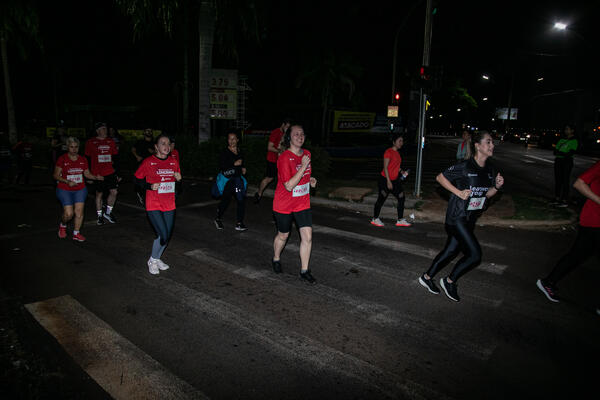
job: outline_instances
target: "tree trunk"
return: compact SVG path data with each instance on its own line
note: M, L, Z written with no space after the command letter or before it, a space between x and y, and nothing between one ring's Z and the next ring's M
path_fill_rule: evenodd
M210 83L210 76L212 65L212 55L215 21L215 10L213 0L204 0L200 2L199 19L199 105L198 128L198 138L199 142L207 141L211 136L210 114L209 109L210 101L209 97Z
M183 133L186 134L189 132L190 120L189 115L190 95L189 66L189 15L188 10L185 10L184 19L183 53L183 70L182 111Z
M7 47L7 41L3 36L0 40L0 44L3 68L4 76L5 90L7 107L8 121L8 127L9 139L11 143L16 143L18 139L17 134L17 129L15 111L14 103L12 94L10 78L9 73L8 54Z

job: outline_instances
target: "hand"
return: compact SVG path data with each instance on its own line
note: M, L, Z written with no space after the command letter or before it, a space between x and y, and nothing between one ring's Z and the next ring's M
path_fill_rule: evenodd
M68 179L67 183L69 187L72 187L77 185L77 183L73 181L69 180Z
M102 181L104 181L104 177L99 175L98 174L95 178L95 180Z
M467 200L470 196L471 194L471 190L469 189L464 189L466 190L458 191L460 192L456 195L463 200Z
M245 175L246 173L246 168L244 167L242 167L242 175Z
M310 186L313 188L315 188L317 184L317 179L313 177L311 177L310 180Z
M151 185L151 190L153 190L154 191L159 189L160 185L160 183L155 183Z
M234 162L234 166L240 166L242 165L242 161L244 160L241 159L239 159Z
M403 171L402 174L405 179L409 174L409 172L407 171Z
M180 172L175 172L174 175L173 175L176 180L179 181L182 179L182 176Z
M308 155L304 155L302 158L301 163L303 168L307 168L310 163L310 157Z
M386 185L389 190L393 190L393 184L388 178L387 181L387 185Z
M495 188L499 189L503 186L504 182L504 178L498 173L495 180Z

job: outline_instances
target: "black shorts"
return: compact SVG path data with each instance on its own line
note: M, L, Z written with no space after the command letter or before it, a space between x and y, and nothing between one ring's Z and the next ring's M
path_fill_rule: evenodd
M273 178L277 177L277 163L272 163L274 162L267 161L267 164L265 173L265 177L268 177Z
M396 196L400 195L403 191L403 181L400 180L400 176L395 180L391 182L393 186L392 190L388 189L387 184L387 179L384 177L380 175L378 181L378 185L379 191L380 193L384 192L388 194L391 193L395 196Z
M289 233L292 225L292 221L295 220L297 228L308 227L312 227L312 216L311 209L308 209L297 212L293 212L290 214L284 214L276 212L272 212L276 221L277 230L282 233Z
M115 173L103 177L105 178L101 181L99 180L95 180L94 183L95 188L96 192L106 192L112 189L117 189L118 185L117 178Z

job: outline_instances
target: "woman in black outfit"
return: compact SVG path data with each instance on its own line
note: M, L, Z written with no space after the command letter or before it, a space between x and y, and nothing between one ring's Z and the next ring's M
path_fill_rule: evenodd
M246 173L246 169L243 165L243 157L238 145L239 139L236 133L229 133L227 139L228 147L224 149L220 156L220 172L227 180L222 193L221 201L217 210L217 217L214 222L217 229L223 229L222 217L230 202L232 196L235 196L237 202L236 231L244 231L248 229L243 222L245 211L246 183L243 177Z
M487 206L488 199L495 195L504 183L504 179L487 160L493 155L494 144L491 135L486 131L479 131L473 135L472 141L474 148L473 157L452 166L437 176L436 180L446 189L451 192L446 215L445 227L448 237L445 247L434 259L430 268L419 279L419 283L431 292L437 295L440 291L434 283L433 278L437 273L451 262L459 253L463 253L463 257L458 261L449 275L440 279L440 283L446 294L453 301L460 301L457 291L457 280L480 263L482 254L480 246L474 234L476 220Z

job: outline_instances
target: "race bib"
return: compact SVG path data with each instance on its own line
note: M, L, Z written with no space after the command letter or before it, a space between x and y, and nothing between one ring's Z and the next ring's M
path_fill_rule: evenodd
M292 197L299 197L304 196L308 194L310 189L310 183L307 183L302 185L298 185L294 188L292 193Z
M467 210L471 211L472 210L478 210L482 209L485 202L485 197L478 197L476 198L474 197L469 199L469 202Z
M159 194L166 193L174 193L175 191L175 182L161 182L159 188L158 187L158 192Z
M67 180L72 181L79 184L83 182L83 179L82 174L78 174L74 175L67 175Z
M111 155L109 154L105 155L98 155L98 162L101 163L111 162Z

